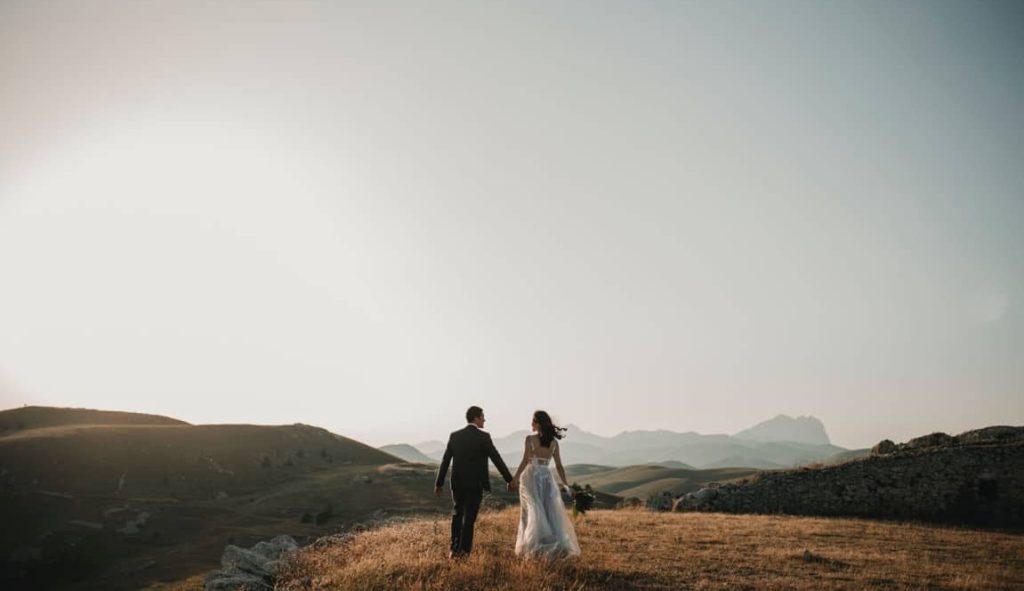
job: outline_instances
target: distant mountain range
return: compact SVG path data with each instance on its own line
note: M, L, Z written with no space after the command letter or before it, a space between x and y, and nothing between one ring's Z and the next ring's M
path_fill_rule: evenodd
M783 442L787 441L823 445L831 444L821 421L813 417L807 416L802 416L795 418L780 414L774 418L760 423L752 427L739 432L733 436L737 438L763 442Z
M419 463L436 463L435 459L428 456L412 445L404 444L396 444L394 445L387 445L377 448L380 450L408 462Z
M627 431L611 437L600 436L570 425L561 451L564 464L591 464L615 467L676 462L703 469L734 467L765 469L781 469L819 462L829 462L834 456L850 451L831 444L823 424L817 418L806 416L796 418L780 415L732 435L716 434L706 435L693 432L653 431ZM443 456L444 442L435 440L412 445L386 446L381 449L408 461L425 462L424 457L435 463ZM517 465L522 453L522 442L528 431L518 431L493 440L508 465Z

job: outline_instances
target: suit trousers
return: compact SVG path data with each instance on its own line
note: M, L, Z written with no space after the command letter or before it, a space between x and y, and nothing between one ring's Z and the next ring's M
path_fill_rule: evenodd
M475 487L457 488L452 488L453 504L451 535L451 551L453 555L464 556L471 552L472 547L475 523L483 497L483 489L480 485Z

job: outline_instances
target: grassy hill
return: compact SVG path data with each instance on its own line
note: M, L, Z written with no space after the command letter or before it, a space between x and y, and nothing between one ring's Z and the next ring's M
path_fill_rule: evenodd
M680 468L671 468L660 465L651 464L601 470L594 469L584 473L580 472L570 475L570 480L585 484L590 484L594 489L622 497L634 497L645 499L652 494L657 494L663 491L670 491L676 496L698 490L710 482L725 482L756 474L758 470L747 468L727 468L708 470L700 470Z
M123 424L62 424L13 430L0 437L0 552L0 588L133 588L215 568L226 544L248 544L284 533L307 541L383 513L443 513L450 510L450 498L432 496L434 469L407 463L362 443L307 425L266 426L250 425L191 425L169 419L159 424L122 423L131 413L80 413L94 422L106 416Z
M519 511L514 509L481 514L473 556L462 562L446 560L447 529L443 517L415 520L356 535L341 541L304 548L288 560L274 587L279 590L334 589L387 590L397 589L518 591L555 590L783 589L806 590L871 589L935 589L984 590L1024 588L1024 537L996 532L863 520L709 514L651 513L643 511L593 511L576 524L583 555L578 559L555 561L522 561L512 554ZM199 577L153 589L192 591L203 588Z
M153 425L187 425L188 423L173 418L157 415L116 411L109 411L79 408L64 408L33 406L24 407L0 411L0 435L22 430L67 425L103 424L108 425L120 424Z

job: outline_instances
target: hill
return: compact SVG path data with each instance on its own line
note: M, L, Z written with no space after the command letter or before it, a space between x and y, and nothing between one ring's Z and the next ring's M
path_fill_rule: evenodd
M421 452L416 448L411 445L405 444L396 444L392 445L386 445L378 448L379 450L408 462L428 464L437 464L438 461Z
M635 497L644 500L653 494L669 491L675 496L698 490L712 482L726 482L754 475L758 470L743 468L732 468L709 470L699 470L680 468L669 468L657 465L641 465L584 473L576 472L569 480L583 484L590 484L594 489L626 498Z
M22 430L67 425L103 424L108 425L188 425L185 421L163 416L138 413L77 408L65 408L34 406L27 406L0 411L0 435Z
M250 544L284 532L304 542L384 513L440 513L450 510L450 499L432 495L433 468L407 463L377 449L310 425L197 425L174 422L167 424L61 425L19 430L0 437L0 552L0 588L133 588L214 568L227 543Z
M932 433L898 445L887 440L876 445L867 456L836 464L826 464L785 471L763 472L748 480L714 486L682 496L674 503L677 510L911 519L928 521L966 523L1005 528L1024 528L1024 483L1019 476L1024 473L1024 427L992 426L951 436L943 433Z
M519 511L512 509L481 514L474 552L469 559L453 563L446 559L447 530L439 518L414 520L347 537L323 539L290 557L274 583L276 589L287 591L313 588L379 590L385 589L523 591L566 589L622 590L647 589L784 589L809 590L866 589L941 589L980 590L1024 588L1024 537L1002 533L863 520L705 514L659 514L633 510L593 511L576 523L583 554L579 559L552 562L519 560L512 554ZM202 579L197 577L169 588L189 591L202 588Z

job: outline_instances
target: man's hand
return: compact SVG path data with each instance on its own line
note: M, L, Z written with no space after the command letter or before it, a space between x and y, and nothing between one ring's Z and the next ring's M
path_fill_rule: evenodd
M437 498L441 496L442 488L441 486L435 486L434 489L434 494Z
M511 493L516 491L517 487L517 483L515 481L511 481L507 483L507 491Z

